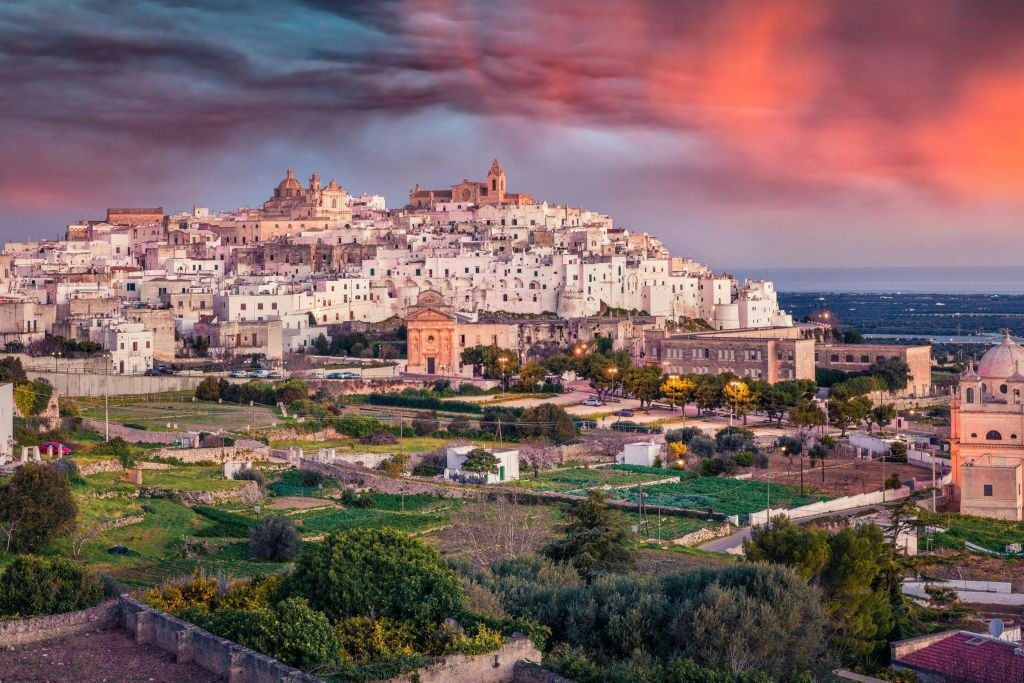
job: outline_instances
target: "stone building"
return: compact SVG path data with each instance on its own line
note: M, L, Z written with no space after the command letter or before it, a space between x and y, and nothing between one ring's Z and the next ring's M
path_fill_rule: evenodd
M438 292L424 291L419 297L406 319L408 359L407 372L414 374L422 374L452 376L459 372L460 360L455 341L455 332L456 318L450 307L445 305L442 297Z
M447 190L425 190L418 185L410 192L409 205L414 208L435 208L439 203L460 202L473 205L508 204L519 205L534 204L533 196L529 194L507 192L506 186L507 178L497 159L495 159L487 174L486 181L472 181L464 179Z
M162 207L157 207L153 208L107 208L106 223L113 225L126 225L133 226L153 224L159 224L163 222L164 218L164 212Z
M175 354L175 312L170 309L128 308L124 310L124 315L127 320L140 323L152 333L153 343L153 359L157 361L170 362L174 360Z
M283 356L283 327L280 319L263 321L217 321L211 317L203 317L193 325L193 337L204 337L209 345L209 354L215 357L235 355L262 354L269 360L280 360Z
M723 332L700 332L668 335L664 332L653 330L645 334L645 349L644 360L646 364L660 366L669 374L714 374L729 373L770 383L798 379L814 379L814 340L802 339L797 328L778 328L763 330L746 330Z
M990 349L983 355L976 368L970 366L962 375L951 399L950 440L952 475L952 499L959 504L961 512L1021 521L1024 502L1022 495L1021 472L1024 461L1024 349L1007 335L1002 343Z
M931 345L857 344L824 344L817 347L815 353L815 363L817 367L852 372L867 371L874 363L888 359L904 361L907 365L910 373L907 389L897 395L912 397L926 397L931 395Z
M295 219L327 219L334 222L344 222L352 219L351 199L346 189L338 185L334 178L323 188L318 174L314 171L310 178L308 187L304 189L294 176L293 170L289 169L286 174L286 178L281 181L275 189L272 197L263 204L262 215L269 218L277 217Z

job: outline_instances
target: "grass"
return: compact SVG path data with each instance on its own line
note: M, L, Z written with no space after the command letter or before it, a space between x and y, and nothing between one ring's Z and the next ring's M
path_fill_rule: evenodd
M772 507L796 507L820 500L828 500L829 496L806 495L800 498L799 487L785 484L770 484L760 481L742 480L714 477L699 477L685 482L660 484L644 487L645 502L649 504L704 511L709 510L728 515L745 515L767 508L769 489ZM616 498L638 502L639 493L632 488L613 491L612 495Z
M662 515L659 520L659 515L648 515L650 530L649 538L663 540L672 540L702 529L721 527L723 523L715 520L707 520L696 518ZM640 514L629 512L624 514L629 518L632 525L638 525L640 521ZM638 533L643 533L638 528Z
M181 465L168 470L142 470L142 486L161 489L195 491L215 491L228 490L245 485L246 482L224 479L221 466L199 465ZM91 475L86 478L90 486L99 491L122 490L133 490L135 486L123 481L124 476L123 472L107 472Z
M226 403L192 402L190 398L183 402L167 401L133 401L110 406L110 421L120 423L136 423L154 431L168 431L167 423L172 423L171 431L193 430L198 431L236 430L245 428L255 418L255 426L267 426L281 420L271 407L258 405L252 407ZM104 419L104 406L102 400L94 403L80 403L83 418ZM173 428L174 423L178 425L177 429Z
M409 533L416 533L438 528L447 524L450 518L447 512L402 512L369 508L344 508L342 509L316 510L295 515L301 522L301 530L303 534L317 534L354 529L389 527Z
M1001 553L1005 552L1005 546L1012 543L1024 543L1024 523L1010 520L1002 520L955 514L942 514L930 525L945 529L945 533L929 534L932 546L964 550L964 541ZM919 543L924 544L923 538Z
M572 469L558 469L541 472L539 477L522 479L516 481L508 482L503 485L533 490L562 492L581 491L598 486L621 486L649 482L671 477L675 474L669 470L664 470L660 473L644 471L640 472L610 468L592 469L574 468Z

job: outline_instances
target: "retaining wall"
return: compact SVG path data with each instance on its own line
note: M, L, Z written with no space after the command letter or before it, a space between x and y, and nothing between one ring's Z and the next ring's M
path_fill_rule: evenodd
M285 665L272 658L210 633L194 625L149 607L127 595L122 595L118 602L122 628L135 638L136 643L153 645L174 655L178 663L193 663L233 683L313 683L321 680L294 668Z
M834 499L815 503L791 509L770 509L770 516L775 517L781 515L793 520L872 505L891 502L907 497L913 492L909 486L902 486L898 489L893 489L885 491L877 491ZM763 510L749 515L749 524L754 525L765 524L769 519L769 510Z
M110 438L120 437L126 441L133 443L159 443L172 444L181 441L185 433L181 432L164 432L143 430L127 427L112 421L109 425ZM106 429L104 420L83 418L81 427L104 435Z
M214 462L219 463L230 461L263 461L268 459L270 451L268 446L260 444L259 448L231 446L208 448L165 448L159 449L146 456L150 458L174 458L186 463Z
M119 601L112 600L84 610L53 615L46 615L13 621L0 622L0 647L15 647L101 630L115 628L119 622L120 612Z
M576 683L571 679L566 678L556 673L531 662L523 661L518 661L513 668L513 683Z
M392 683L447 683L454 681L472 681L476 683L508 683L514 680L514 671L517 663L524 660L539 662L542 654L527 637L512 638L496 652L479 655L452 655L435 664L406 675L391 679Z
M83 396L92 397L127 395L147 395L162 392L184 390L194 390L204 378L203 376L154 376L72 372L60 372L33 370L28 372L30 379L44 378L53 386L59 395L73 397Z

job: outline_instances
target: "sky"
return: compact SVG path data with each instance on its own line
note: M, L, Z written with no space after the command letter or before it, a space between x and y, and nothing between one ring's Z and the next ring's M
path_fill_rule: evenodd
M489 0L248 0L5 0L0 6L0 240L57 237L71 221L102 218L107 206L229 209L264 202L289 167L303 180L314 170L356 192L384 193L390 206L402 206L413 184L443 189L465 178L483 179L493 157L501 160L511 191L531 192L539 199L607 212L623 227L652 232L674 252L725 267L1020 264L1017 236L1024 217L1024 5L1017 0L522 0L512 3Z

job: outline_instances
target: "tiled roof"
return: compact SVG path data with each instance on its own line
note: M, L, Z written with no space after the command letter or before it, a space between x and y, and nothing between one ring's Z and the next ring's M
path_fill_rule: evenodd
M1020 645L963 632L959 632L899 658L894 663L923 672L939 674L954 680L975 683L1004 683L1024 681L1024 653L1017 654Z

